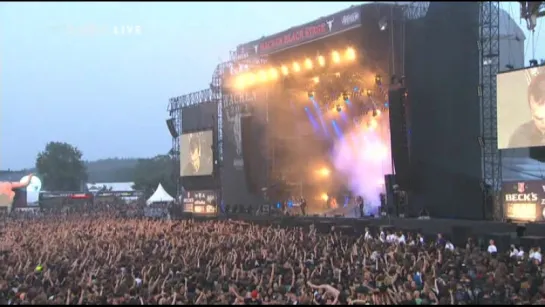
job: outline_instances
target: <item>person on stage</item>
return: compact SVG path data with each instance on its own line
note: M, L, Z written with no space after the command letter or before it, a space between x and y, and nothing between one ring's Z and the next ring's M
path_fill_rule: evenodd
M360 196L359 195L356 199L356 205L358 206L360 215L360 218L363 218L365 214L364 205L364 201L362 197Z
M306 205L307 207L306 200L302 197L301 196L300 202L300 206L301 212L303 216L306 216Z

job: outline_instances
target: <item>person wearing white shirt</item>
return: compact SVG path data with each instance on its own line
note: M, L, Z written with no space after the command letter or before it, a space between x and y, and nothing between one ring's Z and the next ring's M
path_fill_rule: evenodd
M518 250L517 257L519 258L523 258L525 254L525 253L522 246L520 246Z
M370 233L369 228L366 227L365 230L364 240L371 240L372 238L371 234Z
M495 244L494 240L490 240L489 243L489 247L488 245L487 252L490 254L494 254L498 252L496 247Z
M385 242L386 237L384 231L381 231L379 236L379 240L383 243Z
M449 241L447 241L445 245L445 249L450 251L454 251L455 249L454 245Z
M540 248L536 248L529 256L531 260L537 260L540 264L542 260L542 256L540 252Z
M419 244L423 245L424 243L424 239L422 235L418 234L417 239Z
M398 238L398 243L401 244L405 244L406 242L406 238L402 232Z
M511 245L511 250L509 256L510 258L519 257L518 254L519 256L519 250L516 249L514 245Z

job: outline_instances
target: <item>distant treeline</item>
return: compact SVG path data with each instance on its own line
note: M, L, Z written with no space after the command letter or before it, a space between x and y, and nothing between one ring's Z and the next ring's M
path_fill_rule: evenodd
M108 159L103 159L95 161L90 161L86 162L88 177L88 182L132 182L134 179L135 166L136 167L139 159L133 158L110 158ZM34 168L30 169L18 170L0 170L0 181L18 181L25 175L29 173L34 173L36 172Z

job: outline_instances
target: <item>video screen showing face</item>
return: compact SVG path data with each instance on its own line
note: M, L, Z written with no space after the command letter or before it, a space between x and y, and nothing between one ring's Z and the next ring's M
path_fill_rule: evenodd
M181 175L182 177L193 176L208 176L213 174L213 152L212 148L213 142L213 132L211 131L206 131L182 134L180 138L180 159Z
M541 66L500 74L497 77L497 129L498 149L504 149L521 148L545 146L545 67Z

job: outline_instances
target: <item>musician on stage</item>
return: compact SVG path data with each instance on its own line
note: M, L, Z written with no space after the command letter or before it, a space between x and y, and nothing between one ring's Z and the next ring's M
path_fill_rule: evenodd
M365 214L364 205L364 201L362 197L360 196L359 195L356 199L356 205L358 206L360 214L360 218L363 218Z
M306 200L302 197L301 196L300 202L300 206L301 214L304 216L306 216L306 205L307 207Z

